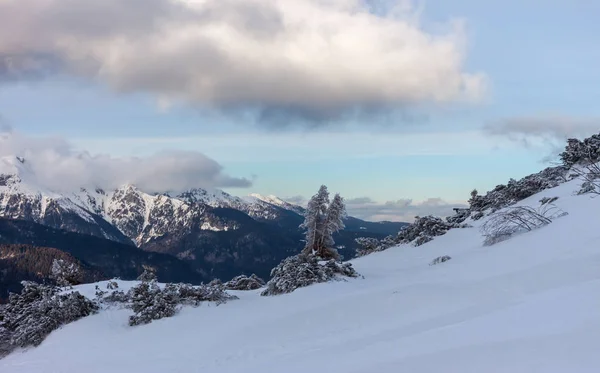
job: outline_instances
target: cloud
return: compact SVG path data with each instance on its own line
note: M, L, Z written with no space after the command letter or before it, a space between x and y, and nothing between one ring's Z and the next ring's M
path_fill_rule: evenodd
M351 216L370 221L396 221L413 223L415 216L425 216L430 215L442 217L453 215L453 208L463 208L468 206L463 203L451 203L438 198L432 198L422 201L416 202L411 199L402 199L380 203L369 197L359 197L345 200L348 213ZM306 199L299 196L284 199L291 203L306 205Z
M382 221L386 220L393 221L413 222L416 216L425 216L430 215L442 217L448 216L453 214L453 208L459 207L460 208L467 206L462 203L453 203L445 201L439 198L430 198L423 201L414 201L411 199L401 199L394 201L388 201L384 203L376 203L372 201L365 203L353 203L347 205L349 211L355 216L366 220L375 221Z
M196 187L214 188L219 187L251 187L251 181L245 178L237 178L225 174L222 166L214 160L198 152L184 151L166 151L142 158L138 157L117 158L106 155L95 155L74 150L70 143L60 138L37 138L25 136L14 132L0 133L0 157L11 159L15 156L24 157L32 173L34 181L49 189L57 191L73 191L83 187L97 187L112 189L130 183L149 193L177 192ZM9 172L12 170L3 170L0 166L0 172Z
M12 127L6 118L0 113L0 133L7 133L12 132Z
M284 198L284 200L290 203L295 204L301 206L306 206L307 202L307 200L305 197L298 195L299 196L295 196Z
M99 81L119 92L144 92L154 94L163 107L179 102L228 111L254 109L263 121L282 124L288 122L291 115L309 122L339 118L350 113L414 107L432 103L472 102L484 96L486 79L483 74L464 71L466 37L463 22L452 20L440 28L443 32L430 33L422 26L418 12L406 1L387 2L356 0L50 0L2 0L0 4L0 80L16 80L58 73L66 73Z
M520 142L527 146L540 142L547 143L563 146L566 139L574 137L579 138L584 138L596 133L600 130L600 118L579 118L564 116L534 116L528 117L507 118L490 124L484 128L485 132L492 135L508 137L511 140Z
M352 205L371 204L376 202L369 197L357 197L359 198L348 199L344 202L346 202L346 205Z

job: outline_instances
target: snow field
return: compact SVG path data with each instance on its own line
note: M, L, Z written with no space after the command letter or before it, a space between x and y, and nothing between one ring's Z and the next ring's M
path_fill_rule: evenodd
M580 183L573 181L530 197L520 203L536 206L542 197L560 196L555 204L569 214L546 226L489 247L482 246L483 239L478 228L484 221L467 221L473 228L455 229L420 247L400 246L354 260L353 265L365 278L310 286L285 295L270 297L259 297L260 290L234 293L241 298L219 306L204 304L197 308L184 308L180 314L139 327L129 327L126 322L131 310L109 309L66 326L50 335L39 347L17 352L0 361L0 372L14 373L63 372L159 373L172 372L264 373L337 372L352 373L441 372L448 373L600 372L600 233L600 198L573 195ZM450 261L429 267L431 260L442 255L451 255ZM94 284L81 286L81 291L92 297ZM124 291L135 282L121 282L120 286Z

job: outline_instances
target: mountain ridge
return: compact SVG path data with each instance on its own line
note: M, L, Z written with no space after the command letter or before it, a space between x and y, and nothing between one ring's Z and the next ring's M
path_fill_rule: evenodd
M32 250L43 251L45 255L60 259L66 255L79 261L93 272L95 277L107 278L118 277L125 279L134 279L142 273L146 267L152 268L160 279L194 283L207 282L212 279L206 270L201 270L194 268L188 263L169 255L144 251L133 246L94 236L56 229L30 221L0 218L0 246L9 247L24 247L22 255ZM29 259L32 265L28 268L22 268L19 273L27 275L19 278L14 275L16 269L11 258L0 257L0 300L8 295L7 291L20 289L20 281L24 279L46 279L49 265L42 266L40 271L40 263L36 263ZM10 270L5 272L2 268Z
M255 194L241 198L217 189L213 190L198 188L179 193L168 192L156 194L146 193L133 184L126 184L114 190L81 187L74 191L54 191L39 184L26 159L14 157L10 158L4 157L0 162L0 217L30 221L58 229L100 237L147 251L167 253L191 264L196 270L203 271L206 275L226 280L236 275L256 273L263 277L268 277L271 268L286 257L301 250L303 235L299 227L303 220L304 208L284 201L278 197ZM357 246L353 239L362 236L380 238L397 233L405 224L388 222L380 223L368 222L349 216L346 220L347 229L335 236L339 251L345 258L353 257Z

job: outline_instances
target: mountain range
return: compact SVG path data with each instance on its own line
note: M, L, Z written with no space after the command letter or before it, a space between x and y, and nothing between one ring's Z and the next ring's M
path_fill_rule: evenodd
M303 235L299 228L303 220L304 208L287 202L275 196L250 195L243 198L233 196L223 191L197 188L180 193L147 193L130 184L111 190L100 187L83 187L69 192L52 190L39 183L26 158L16 157L0 157L0 218L24 221L37 226L28 226L24 231L39 231L41 226L52 228L55 234L59 230L102 239L104 250L118 250L115 246L146 252L164 254L179 259L202 279L218 278L226 280L237 275L254 273L267 278L271 269L284 258L298 252L303 246ZM340 253L347 258L354 256L356 248L355 237L381 238L398 232L405 224L393 222L369 222L348 216L345 229L334 237ZM13 234L9 243L42 245L53 247L50 239L32 241L26 236ZM66 250L80 260L90 259L87 253L83 258L72 245L61 241L59 249ZM80 245L86 240L78 235ZM132 267L142 268L137 264Z

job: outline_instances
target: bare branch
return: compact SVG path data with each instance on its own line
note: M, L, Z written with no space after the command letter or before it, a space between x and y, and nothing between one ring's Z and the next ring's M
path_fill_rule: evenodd
M485 237L484 245L488 246L505 240L518 233L530 231L549 224L556 218L566 215L567 213L561 210L551 203L557 199L556 198L545 198L541 200L541 206L537 209L527 206L519 206L506 208L493 214L488 221L483 224L480 230Z

